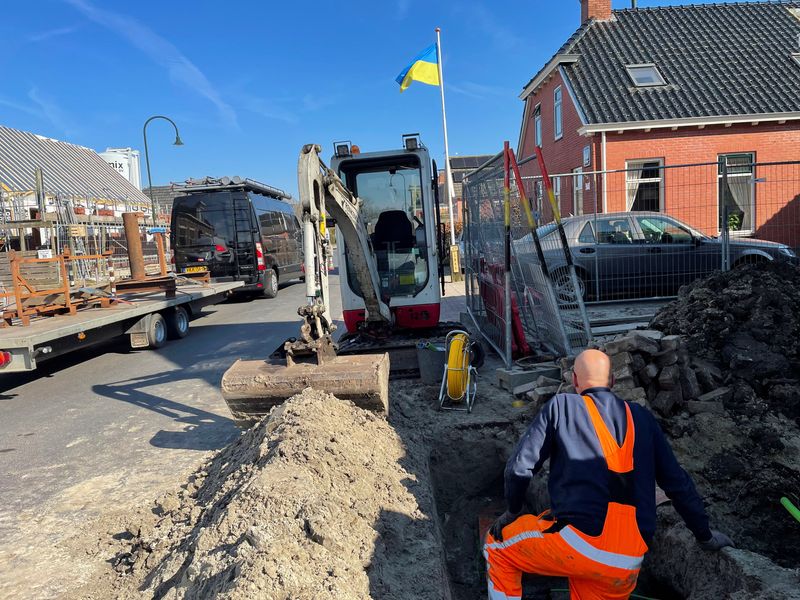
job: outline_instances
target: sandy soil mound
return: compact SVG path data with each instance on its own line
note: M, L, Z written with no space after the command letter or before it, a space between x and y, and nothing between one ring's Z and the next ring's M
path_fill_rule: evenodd
M447 597L446 573L435 521L427 517L433 510L432 494L427 482L418 482L415 473L424 472L427 466L414 464L414 457L407 454L398 435L383 419L323 393L308 390L288 401L218 455L190 480L181 493L161 499L156 505L154 520L129 527L130 540L114 562L120 576L115 585L116 597L193 598L268 598L272 599L329 598L404 598L437 599Z

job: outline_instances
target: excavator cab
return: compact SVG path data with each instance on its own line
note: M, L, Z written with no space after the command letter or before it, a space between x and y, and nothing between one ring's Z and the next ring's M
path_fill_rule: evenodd
M364 153L348 142L336 143L331 167L351 193L361 199L361 218L367 231L378 273L381 299L390 307L396 328L415 329L436 327L440 316L440 271L438 245L438 208L435 201L436 180L428 150L421 143L417 134L404 136L404 148L396 150ZM352 334L365 319L363 296L348 260L346 241L338 240L337 251L345 326Z

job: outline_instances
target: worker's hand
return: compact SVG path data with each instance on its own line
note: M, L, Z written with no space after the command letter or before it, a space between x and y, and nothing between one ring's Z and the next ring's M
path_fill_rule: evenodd
M503 537L502 530L507 526L515 521L519 517L521 513L514 514L506 510L495 522L492 526L489 531L493 538L498 542L503 542Z
M735 547L734 542L726 534L712 529L711 534L711 538L708 540L699 542L702 549L709 551L718 551L725 547Z

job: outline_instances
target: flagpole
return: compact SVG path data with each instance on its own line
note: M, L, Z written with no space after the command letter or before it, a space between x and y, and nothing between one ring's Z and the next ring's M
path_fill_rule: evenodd
M438 26L435 30L437 39L437 61L442 110L444 140L445 160L445 173L446 177L445 188L448 201L451 246L456 245L454 221L452 180L450 163L448 137L445 103L445 97L443 75L440 29Z

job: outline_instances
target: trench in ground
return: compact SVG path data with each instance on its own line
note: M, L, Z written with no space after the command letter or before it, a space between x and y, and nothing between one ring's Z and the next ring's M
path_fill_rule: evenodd
M479 539L479 519L497 516L504 510L503 489L503 470L518 435L510 424L507 428L466 426L452 430L445 434L431 451L430 466L438 516L445 548L445 553L453 600L484 600L486 596L485 564L481 552L482 543ZM532 600L541 598L568 599L566 579L525 576L523 580L523 600ZM678 600L684 598L665 581L659 581L644 568L635 593L659 600ZM535 478L528 495L528 507L532 513L541 512L547 507L546 477L541 473Z

